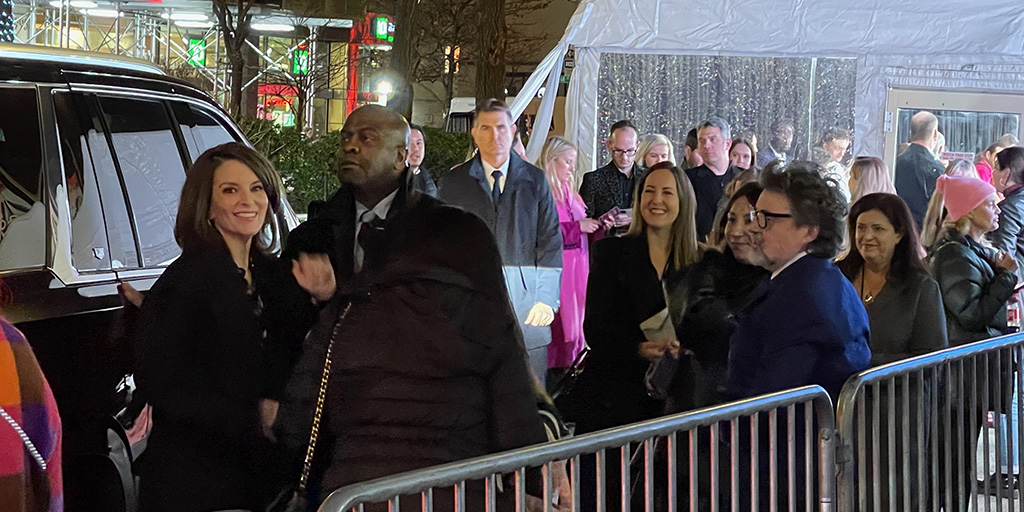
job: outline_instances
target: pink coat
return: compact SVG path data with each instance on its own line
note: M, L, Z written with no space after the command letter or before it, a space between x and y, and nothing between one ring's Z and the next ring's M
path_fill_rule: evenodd
M568 368L585 345L583 330L583 322L585 309L587 280L589 272L589 235L581 231L579 221L586 218L585 206L580 196L567 185L563 184L562 192L565 200L556 203L563 240L563 262L561 278L560 306L552 325L552 341L548 348L548 368Z

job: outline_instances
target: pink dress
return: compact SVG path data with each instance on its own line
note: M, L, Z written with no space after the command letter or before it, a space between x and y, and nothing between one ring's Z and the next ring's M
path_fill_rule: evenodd
M991 184L993 175L993 170L986 161L980 160L976 165L976 169L978 173L980 179L985 182Z
M562 184L562 193L565 201L556 203L563 240L563 264L561 278L560 307L551 326L552 332L552 341L548 348L548 368L568 368L585 346L583 330L587 280L589 272L589 235L580 230L579 220L586 218L585 206L580 196L567 185Z

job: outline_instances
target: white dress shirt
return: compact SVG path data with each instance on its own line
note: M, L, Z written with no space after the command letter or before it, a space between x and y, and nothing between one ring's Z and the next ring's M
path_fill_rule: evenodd
M799 253L792 259L776 271L772 273L771 278L772 279L776 278L780 273L803 257L809 253L807 251L803 251Z
M488 190L493 190L494 182L493 171L497 170L501 172L501 176L499 184L500 190L503 193L505 189L505 184L507 180L510 158L506 158L503 164L498 167L494 167L481 157L481 161L484 169L484 175L487 181L488 186Z
M358 235L364 222L363 215L367 212L371 210L357 200L356 202L355 219L355 232L353 260L354 268L354 272L357 273L361 271L364 257L364 248L359 244ZM382 220L387 218L390 208L396 197L398 191L397 189L379 202L372 210L376 217Z

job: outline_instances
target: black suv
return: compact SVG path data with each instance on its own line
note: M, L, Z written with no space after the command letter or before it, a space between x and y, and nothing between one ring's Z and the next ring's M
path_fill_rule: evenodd
M146 63L82 52L55 51L38 47L0 45L0 103L6 107L0 118L0 277L3 288L2 314L26 334L53 389L64 424L64 461L68 510L95 509L100 503L75 503L88 486L102 490L105 482L86 459L109 450L108 428L98 427L125 406L115 389L132 367L127 334L114 328L123 312L117 285L125 282L145 292L180 252L172 234L185 169L205 150L223 142L244 140L242 132L215 101L186 82L170 78ZM286 228L294 226L295 216L286 204L277 222Z

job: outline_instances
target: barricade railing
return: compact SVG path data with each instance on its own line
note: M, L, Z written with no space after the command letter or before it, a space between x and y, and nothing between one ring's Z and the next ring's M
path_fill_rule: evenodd
M928 354L867 370L846 381L837 403L838 443L838 508L843 511L862 510L990 510L1021 510L1019 501L1015 502L1011 489L1002 487L998 474L1012 474L1024 453L1024 425L1020 424L1021 406L1016 397L1024 393L1020 361L1024 360L1024 334L1015 334ZM983 465L978 465L979 432ZM994 418L993 427L986 426L990 413ZM1007 426L1004 417L1012 418Z
M363 512L368 509L417 510L424 512L517 510L561 510L606 512L621 507L621 511L672 512L679 510L805 510L832 511L835 498L834 413L829 395L819 386L810 386L483 457L418 470L343 487L331 493L318 509L322 512ZM559 486L573 502L571 508L557 497ZM543 497L528 497L527 487Z

